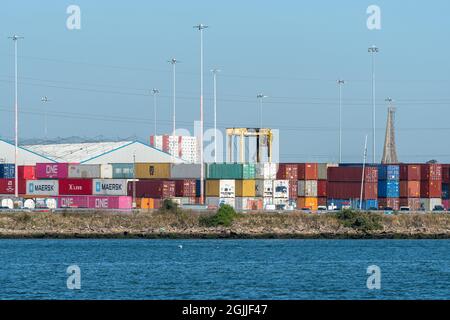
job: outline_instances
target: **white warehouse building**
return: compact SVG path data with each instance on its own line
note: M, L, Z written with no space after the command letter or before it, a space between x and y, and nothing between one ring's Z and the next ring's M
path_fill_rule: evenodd
M18 147L18 165L34 165L37 163L52 163L57 162L50 158L37 153L31 150L29 150L23 147ZM15 145L3 140L0 140L0 163L15 163Z

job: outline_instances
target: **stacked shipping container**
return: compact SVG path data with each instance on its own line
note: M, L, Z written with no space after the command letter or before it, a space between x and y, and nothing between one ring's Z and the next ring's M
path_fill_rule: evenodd
M442 164L421 164L421 173L420 196L420 201L421 209L428 211L433 210L435 206L442 204Z
M378 166L378 209L390 208L394 210L399 210L400 206L400 169L398 165L388 165L382 164Z
M420 209L420 194L421 166L416 164L402 164L399 166L400 172L400 207L408 207L410 210L415 211Z

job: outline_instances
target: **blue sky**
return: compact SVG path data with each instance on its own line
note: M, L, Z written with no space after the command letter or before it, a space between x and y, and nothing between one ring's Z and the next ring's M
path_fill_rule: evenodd
M192 26L201 22L211 26L205 33L205 127L212 127L212 77L209 70L218 66L222 71L218 78L219 102L218 122L220 127L255 126L259 120L256 94L262 92L271 97L264 102L264 125L281 129L281 159L285 161L336 161L338 156L338 88L335 80L341 77L347 81L344 91L343 161L360 161L365 134L371 134L371 63L367 48L375 43L380 49L377 60L377 158L381 158L386 118L386 96L396 100L397 114L396 120L398 153L401 161L417 162L432 159L450 162L450 122L449 65L450 3L444 0L431 2L421 1L196 1L30 1L2 1L0 8L0 136L9 140L13 135L13 45L7 36L17 33L26 37L20 43L20 133L23 138L42 138L44 134L41 96L49 96L49 137L83 136L128 137L135 135L147 141L153 129L153 101L148 91L155 86L160 90L159 107L159 132L169 132L171 125L171 67L166 61L172 57L179 59L177 78L177 125L191 130L199 115L199 36ZM366 9L372 3L381 7L382 30L369 31L366 26ZM71 3L81 7L81 30L67 30L66 25L66 9Z

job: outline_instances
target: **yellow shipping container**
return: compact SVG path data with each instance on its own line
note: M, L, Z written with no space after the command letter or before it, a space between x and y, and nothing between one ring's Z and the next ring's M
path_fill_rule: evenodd
M219 197L220 195L220 180L206 180L206 189L205 193L207 197Z
M309 210L317 211L318 209L318 198L314 197L298 197L297 206L298 209L307 208L311 209Z
M170 179L171 165L170 163L136 163L135 167L136 179Z
M256 181L254 180L236 180L235 183L235 191L236 197L256 197Z

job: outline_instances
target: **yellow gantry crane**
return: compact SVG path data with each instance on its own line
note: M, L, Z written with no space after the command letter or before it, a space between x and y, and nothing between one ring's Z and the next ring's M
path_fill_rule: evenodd
M267 154L269 163L273 162L272 161L272 146L273 134L271 129L267 128L227 128L226 132L228 140L228 150L229 162L233 162L233 137L236 136L240 137L240 161L241 163L245 162L245 138L256 137L256 153L257 157L256 162L260 163L262 159L261 154L262 146L267 144Z

